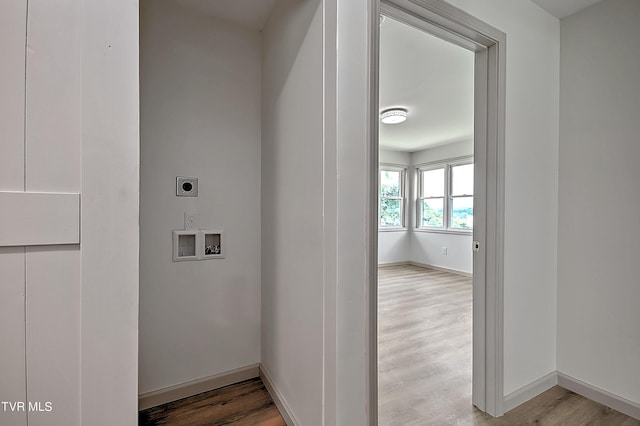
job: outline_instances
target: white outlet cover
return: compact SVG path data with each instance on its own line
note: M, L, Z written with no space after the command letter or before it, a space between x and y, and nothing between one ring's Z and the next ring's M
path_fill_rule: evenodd
M184 229L187 230L198 229L198 215L193 213L186 213L185 211L184 216Z

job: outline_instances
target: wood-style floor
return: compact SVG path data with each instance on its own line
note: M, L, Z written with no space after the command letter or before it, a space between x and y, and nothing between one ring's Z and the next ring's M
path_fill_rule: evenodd
M471 403L471 279L444 272L411 266L381 267L379 273L379 420L380 426L469 425L487 425L510 426L522 425L611 426L640 426L640 422L613 410L559 387L554 387L496 420L474 408ZM208 425L240 425L287 426L260 379L256 378L244 382L177 401L140 412L139 425L203 426Z
M255 378L236 384L145 410L140 412L139 419L139 425L209 426L217 425L260 426L287 426L260 378Z
M511 426L516 425L566 425L639 426L639 421L559 387L555 387L511 411L499 419L492 418L473 407L471 401L472 294L471 279L450 273L413 266L395 266L379 268L378 300L379 379L379 422L380 426L413 425L489 425Z

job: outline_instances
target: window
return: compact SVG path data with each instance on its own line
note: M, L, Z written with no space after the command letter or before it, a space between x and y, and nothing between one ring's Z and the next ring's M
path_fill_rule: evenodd
M473 163L468 160L461 162L444 163L418 169L417 227L424 229L437 229L459 231L472 230L473 226Z
M473 168L473 164L463 164L459 165L454 165L450 166L451 182L450 199L451 201L449 226L453 229L472 229L473 227Z
M405 169L395 167L381 166L379 178L379 195L379 227L382 229L404 228L405 223L404 219L405 189L404 179L405 175Z

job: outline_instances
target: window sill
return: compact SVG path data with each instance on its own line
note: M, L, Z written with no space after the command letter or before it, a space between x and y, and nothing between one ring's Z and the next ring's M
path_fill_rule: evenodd
M412 230L418 232L431 233L435 233L455 235L470 236L474 235L472 230L469 231L463 230L440 229L420 228L415 228Z
M382 228L384 227L378 227L378 231L381 232L403 232L408 231L408 228L404 227L388 227Z

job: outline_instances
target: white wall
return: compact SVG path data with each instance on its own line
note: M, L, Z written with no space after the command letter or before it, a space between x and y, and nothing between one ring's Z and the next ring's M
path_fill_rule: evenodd
M504 296L504 391L506 396L555 370L556 337L557 205L559 102L559 21L528 0L449 0L449 2L493 26L507 34L506 71L505 195Z
M640 170L637 163L640 158L640 112L638 76L640 57L637 53L637 43L640 38L640 3L634 0L607 0L561 21L561 77L558 275L558 371L640 405L640 310L638 306L640 295L638 253L640 249L640 227L638 223Z
M146 0L141 3L141 146L140 339L140 394L243 367L260 362L260 107L261 50L259 33L186 9L174 2L163 0ZM184 228L184 212L198 214L200 229L224 229L226 258L193 262L172 262L172 230ZM199 196L195 198L175 197L175 176L194 176L199 178Z
M322 4L320 0L310 1L281 0L276 4L263 33L262 164L262 350L261 363L299 424L320 425L322 420L323 386L323 196L323 33Z
M412 165L420 165L428 163L437 162L443 160L473 155L473 140L468 140L466 141L461 141L444 145L437 146L412 153L410 161Z
M380 230L378 234L378 263L381 265L398 262L406 262L410 260L410 233L411 223L408 215L405 217L407 228L402 230ZM384 149L380 149L379 156L379 162L397 165L406 166L407 170L407 208L411 209L410 192L411 185L409 185L411 179L409 175L409 169L411 154L407 152Z
M400 165L404 165L408 166L410 164L411 154L410 152L390 150L381 148L379 151L379 163L387 163Z
M415 229L411 234L410 245L410 260L414 262L468 273L472 273L473 267L473 257L471 247L472 235L460 235L423 231ZM416 172L415 167L422 164L436 162L461 157L473 155L473 141L469 140L435 147L412 153L411 158L412 171ZM415 209L412 209L412 223L415 223ZM442 247L447 247L447 255L442 254Z
M369 209L372 202L369 194L378 194L368 173L378 162L378 153L371 150L368 118L379 115L378 107L372 105L369 95L370 82L369 77L370 65L369 44L370 27L379 26L378 13L371 0L324 0L328 4L335 5L337 13L335 22L325 22L327 32L337 31L337 49L333 54L337 59L336 118L336 146L337 154L335 159L337 182L336 190L337 200L335 220L337 232L335 252L336 258L335 301L329 300L325 307L325 315L335 317L335 392L326 402L335 406L336 425L348 425L357 426L369 424L369 413L372 408L369 392L371 383L367 380L376 372L375 354L368 352L369 342L376 331L376 327L369 327L377 318L376 313L369 310L369 277L377 271L377 259L370 259L369 241L377 236L372 222L377 220L377 214Z
M405 229L406 230L379 231L378 235L378 259L379 265L392 264L398 262L407 262L411 260L410 255L410 238L411 232Z

